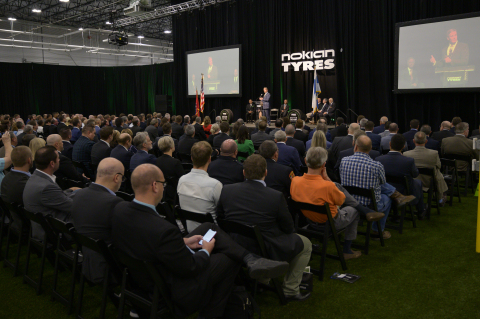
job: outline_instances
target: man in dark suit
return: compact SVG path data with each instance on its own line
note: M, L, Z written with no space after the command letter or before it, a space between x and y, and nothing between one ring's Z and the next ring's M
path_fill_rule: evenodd
M79 172L84 174L89 177L93 177L94 175L93 169L92 169L90 164L91 162L91 151L95 143L93 140L95 137L95 130L93 126L85 126L82 130L82 135L77 141L73 147L72 154L72 160L83 163L87 171L85 173L82 169L78 168Z
M295 124L295 132L293 137L298 140L304 143L302 144L304 144L307 142L308 138L308 131L306 134L303 130L304 125L302 120L300 118ZM290 125L294 126L291 124L290 124ZM287 126L288 128L288 125Z
M113 128L108 126L104 126L100 131L100 141L95 144L92 148L91 155L92 164L97 165L101 162L100 161L107 157L110 157L111 151L110 144L113 139Z
M164 176L158 167L148 164L142 164L134 171L131 178L135 199L131 202L121 202L115 207L112 219L112 241L116 248L136 259L149 261L162 268L162 275L166 282L177 314L184 317L198 311L201 317L210 318L222 318L235 279L242 263L246 263L250 277L255 279L266 276L274 278L285 272L288 267L286 263L257 258L236 243L215 224L205 223L197 228L184 238L179 229L160 216L155 208L161 200L164 190ZM148 294L153 292L153 280L146 274L132 271L131 275L140 288ZM217 232L214 238L209 242L204 241L201 246L199 242L210 228Z
M220 129L221 133L217 134L213 140L213 148L218 150L221 146L224 141L231 138L229 134L230 128L228 122L221 122L220 125Z
M172 132L172 127L170 123L166 123L162 125L163 135L162 137L167 136L169 136L173 138L175 149L174 153L175 155L178 148L178 140L174 138L171 136ZM151 149L157 150L159 149L158 145L158 141L159 141L161 137L157 137L155 141L153 143L153 148Z
M456 132L456 136L448 137L443 139L441 145L441 154L449 154L458 155L469 156L473 159L479 160L479 155L478 150L473 150L473 140L468 139L467 137L469 133L469 125L465 122L460 122L455 128ZM459 171L465 171L471 169L471 163L463 161L457 161L457 166Z
M203 141L207 139L203 126L201 124L202 120L201 117L197 117L195 120L196 123L194 124L195 132L195 136L199 141Z
M410 131L403 133L403 135L405 138L407 145L410 150L415 148L415 145L413 141L415 135L418 131L419 127L419 121L416 119L414 119L410 121Z
M33 127L30 125L25 125L23 132L17 135L18 146L19 145L23 145L23 137L27 135L32 135L33 133ZM28 146L27 144L26 146Z
M327 121L327 123L330 123L331 121L335 116L336 105L334 102L333 98L329 98L329 105L327 109L322 115L326 117Z
M289 124L290 125L287 125L285 129L285 133L287 138L285 144L286 142L286 145L294 147L298 152L301 160L305 157L306 150L305 149L305 145L302 140L300 140L294 136L297 135L298 138L299 136L296 132L301 133L300 131L296 131L293 125Z
M133 155L130 161L130 171L133 172L137 166L145 163L156 164L156 157L152 154L147 153L152 149L153 146L148 134L145 132L139 132L133 140L133 144L137 150L137 153Z
M190 155L192 146L198 141L195 137L195 129L192 125L188 125L185 129L185 136L183 139L179 141L178 148L178 152L179 154Z
M59 131L57 124L58 126L58 120L54 118L53 117L51 125L48 128L49 132L47 133L52 134L59 134L60 130Z
M59 116L58 121L57 130L60 134L60 130L67 127L66 123L65 125L67 115L63 114ZM52 132L53 131L49 132L52 133Z
M122 117L117 117L115 120L115 126L113 127L116 131L117 130L120 134L123 129L124 121Z
M218 76L218 71L217 66L213 65L213 62L212 57L209 57L208 59L208 63L209 65L206 72L206 78L207 83L209 81L216 80Z
M280 106L280 117L282 118L287 116L289 111L289 109L288 100L286 99L285 98L284 102L285 103Z
M390 143L390 151L386 155L378 156L375 160L383 164L386 176L394 176L401 177L405 176L409 177L411 194L417 198L411 203L416 205L418 215L422 220L425 216L426 212L424 208L422 183L421 180L413 179L419 176L419 172L415 164L415 160L413 158L404 156L401 152L405 144L405 137L399 133L392 136ZM391 183L397 190L399 192L405 195L408 195L403 185Z
M124 166L125 171L129 170L130 168L130 163L131 159L134 154L133 152L129 151L130 148L132 144L132 140L131 136L127 133L121 133L118 139L119 145L116 146L111 152L110 156L120 161Z
M327 169L329 166L333 168L338 158L341 151L351 148L353 144L353 136L356 131L360 129L359 124L355 123L351 123L348 129L348 134L349 135L335 138L329 150L329 154L327 164Z
M249 122L253 122L255 117L256 107L256 106L250 98L249 103L246 107L246 119L247 123Z
M441 57L437 61L433 55L431 55L430 62L436 67L441 67L456 66L467 65L469 60L469 49L468 44L458 42L457 33L456 29L449 29L446 35L449 42L448 46L443 48L441 52Z
M367 121L365 125L365 132L367 135L372 141L372 149L379 151L380 149L381 136L377 134L373 133L374 125L373 121Z
M285 198L288 198L290 195L290 190L291 180L295 175L292 168L281 164L277 163L279 154L277 146L274 141L264 141L261 145L259 149L259 154L264 157L267 163L267 175L265 178L265 182L267 186L283 193Z
M373 130L373 133L378 134L380 134L384 132L385 130L385 124L388 120L389 119L385 116L382 116L380 120L380 125L375 127Z
M348 130L345 124L344 125L344 120L342 117L338 117L336 120L336 126L334 129L330 130L331 138L332 143L335 138L336 137L340 137L345 136L348 134Z
M39 149L35 154L35 163L36 169L26 184L23 195L24 206L27 211L34 212L41 212L44 216L51 215L56 218L67 222L71 221L70 216L72 208L72 196L77 188L73 188L62 191L60 187L55 183L55 178L54 173L60 166L59 155L54 147L50 146L46 146ZM32 222L32 236L37 239L43 240L43 230L40 225Z
M440 130L438 132L434 132L432 135L432 138L436 140L441 144L443 139L449 137L456 135L450 131L451 127L451 123L448 121L443 121L440 126Z
M71 135L71 130L68 128L66 127L59 131L59 133L62 138L63 148L62 155L63 155L71 159L72 159L73 146L70 141ZM55 133L51 133L52 136Z
M440 152L440 148L441 144L440 142L430 137L431 132L431 128L429 125L425 124L424 126L423 124L420 130L421 132L425 133L427 141L425 145L425 148L435 150L439 152Z
M271 96L269 92L267 87L264 87L264 96L259 99L263 102L262 109L262 115L266 117L267 119L267 124L270 125L270 100Z
M290 166L293 168L295 174L298 175L300 174L300 168L302 164L298 151L293 147L286 145L286 136L285 132L281 131L277 131L275 134L275 141L277 144L278 151L279 153L277 162L283 165Z
M267 126L267 123L263 121L260 121L258 125L258 127L259 131L251 136L251 139L254 145L258 147L259 146L266 140L274 140L274 137L266 133L265 130Z
M243 169L243 165L236 160L238 152L238 148L236 142L232 139L228 139L223 142L220 149L220 155L215 161L211 162L208 168L207 172L210 177L215 179L219 181L224 185L232 184L244 181Z
M80 137L82 134L81 129L82 131L82 124L78 117L77 117L72 120L72 125L73 127L71 133L72 131L72 136L70 141L71 141L73 145Z
M75 228L78 233L97 240L99 239L104 240L107 244L111 244L111 220L114 208L119 203L123 201L120 197L114 195L120 188L124 174L124 168L121 162L113 158L105 158L99 163L95 181L89 187L79 190L73 200L72 217ZM83 256L82 271L87 279L95 283L101 283L104 278L104 274L106 263L103 256L83 246L82 250Z
M158 126L159 124L157 119L153 119L150 123L150 124L145 130L145 132L147 132L149 136L151 141L155 141L155 140L158 136Z
M295 233L294 224L284 197L282 193L266 186L264 181L267 174L267 162L261 155L251 155L245 160L244 165L245 182L224 186L217 208L217 215L219 219L224 219L248 225L257 225L262 233L269 258L276 260L289 262L290 266L283 283L283 290L287 300L304 300L310 297L310 292L302 295L299 288L302 278L303 271L309 262L312 250L312 244L307 238ZM251 249L256 246L250 239L233 235L235 240L244 247Z
M59 154L59 158L60 162L59 168L54 173L55 176L59 178L65 178L86 183L91 181L83 175L79 173L73 164L71 159L61 154L63 148L63 144L60 135L56 134L51 134L47 139L47 143L45 144L55 147L55 148Z
M138 119L134 119L132 122L133 126L130 129L132 130L133 136L134 138L138 132L142 132L143 130L143 129L140 125L140 121Z
M177 140L184 134L184 130L182 125L182 117L181 115L177 115L175 118L175 122L173 123L172 124L172 137L177 139Z

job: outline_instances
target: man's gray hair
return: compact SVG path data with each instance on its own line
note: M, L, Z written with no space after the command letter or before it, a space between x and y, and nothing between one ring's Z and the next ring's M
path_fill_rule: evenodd
M187 127L185 129L185 133L187 136L191 136L195 133L195 129L193 125L187 125Z
M16 125L18 129L22 129L24 127L24 123L22 121L18 121L17 120Z
M158 148L164 153L165 153L173 149L175 145L172 137L168 136L162 136L158 141Z
M210 133L214 134L220 131L220 126L216 123L212 125L210 131Z
M266 140L260 145L259 150L258 149L260 155L266 159L270 159L273 158L273 157L278 149L278 148L275 142L271 140Z
M359 124L355 123L351 123L348 128L348 133L353 134L356 130L360 130L360 128Z
M451 123L448 121L443 121L441 124L441 125L443 128L444 129L450 129L451 127Z
M277 142L285 142L286 140L286 133L284 131L280 130L276 132L275 133L274 137Z
M420 131L426 133L424 134L429 135L431 132L431 127L428 125L426 124L422 126L420 130Z
M420 131L416 133L414 137L414 140L416 144L425 144L426 142L426 134L422 131Z
M368 119L364 118L360 120L360 124L359 122L361 128L364 128L366 124L368 121Z
M288 124L285 128L285 134L288 135L294 135L295 133L295 126L291 125L293 124Z
M217 124L221 122L221 117L219 116L218 115L215 119Z
M201 117L197 116L199 117L196 117L195 122L199 124L200 124L202 120Z
M154 125L158 122L157 119L152 119L150 123L150 125Z
M385 123L389 120L388 119L386 116L382 116L380 120L380 123L384 124Z
M165 116L164 117L170 120L170 116L171 117L169 113L165 113Z
M366 135L367 135L364 131L360 130L356 130L353 135L353 143L355 143L356 139L361 136Z
M148 133L146 132L137 132L137 133L134 139L133 140L133 144L137 149L139 148L143 149L143 144L146 143L146 140L148 136Z
M24 133L27 134L32 134L33 132L33 126L31 125L26 125L24 129Z
M321 167L327 161L328 157L328 153L325 148L319 147L311 147L308 151L305 159L307 167L314 169L317 169Z
M456 134L460 134L463 133L469 129L469 124L466 122L459 122L455 127L455 132Z
M244 120L241 118L240 118L236 121L243 125L244 124Z
M189 122L190 120L190 116L189 115L185 115L184 118L184 122Z

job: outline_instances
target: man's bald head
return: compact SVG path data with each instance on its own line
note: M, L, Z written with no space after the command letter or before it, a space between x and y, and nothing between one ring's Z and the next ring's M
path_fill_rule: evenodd
M112 177L116 174L120 173L120 174L124 175L124 167L122 163L117 159L112 157L108 157L99 162L97 169L96 181L108 177L108 178Z
M389 128L389 132L392 133L397 133L398 131L398 125L395 123L390 123Z
M236 154L238 147L236 143L233 139L227 139L221 144L220 153L221 151L221 156L229 156L236 157Z
M356 130L360 130L360 125L356 123L351 123L348 129L348 133L350 134L354 134Z
M355 144L356 151L362 152L368 154L372 148L372 142L370 138L366 135L361 135L363 136L360 136L356 139Z
M443 121L441 124L441 128L442 130L449 129L447 130L451 129L451 123L448 121Z
M128 144L132 140L131 136L127 133L122 133L119 135L118 142L118 143L124 146Z
M136 195L148 195L152 187L154 182L159 181L164 181L164 177L162 171L156 166L152 164L143 164L136 167L131 176L131 182L133 190Z
M48 135L46 142L47 145L53 145L58 142L60 142L62 141L62 137L58 134L52 134Z

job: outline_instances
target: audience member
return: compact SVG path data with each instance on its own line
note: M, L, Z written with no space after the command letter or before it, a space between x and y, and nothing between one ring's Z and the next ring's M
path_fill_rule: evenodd
M374 126L374 122L372 121L367 121L365 124L365 132L367 135L372 141L372 149L376 151L380 151L381 136L377 134L373 133Z
M304 144L307 142L308 138L308 132L306 132L303 130L304 126L304 122L300 119L298 119L295 124L295 132L293 137L296 139L300 141ZM285 128L285 131L287 131L287 128Z
M324 132L327 142L327 150L330 146L332 141L332 137L330 132L327 127L326 120L327 119L321 118L320 118L315 129L311 130L309 133L308 140L310 140L313 138L313 134L318 130L322 130Z
M220 154L215 161L210 163L207 172L210 177L215 179L221 182L223 186L230 184L238 183L244 181L243 165L237 161L238 148L236 143L233 139L228 139L223 142L220 149Z
M302 163L304 162L305 152L306 152L304 138L303 140L298 138L298 137L302 138L304 137L299 135L304 133L303 132L296 130L294 126L290 124L288 125L287 125L285 129L286 139L285 144L289 146L294 147L298 152Z
M216 136L220 133L220 128L219 124L216 124L216 123L212 125L210 130L210 134L207 140L209 144L213 147L213 141Z
M310 147L322 147L326 149L330 147L332 143L328 142L326 138L323 130L316 130L314 134L313 135L311 140L307 141L306 146L306 148L307 152ZM319 123L319 125L321 124L323 123Z
M156 163L156 157L152 154L147 153L152 149L152 142L149 136L146 132L139 132L133 140L133 144L138 151L131 157L130 164L130 171L133 172L137 166L147 163L154 164Z
M344 119L341 117L337 117L336 119L335 126L336 127L331 130L330 131L331 135L331 139L332 143L333 143L336 137L340 137L348 135L348 129L344 122Z
M451 127L451 123L448 121L443 121L440 126L440 130L437 132L433 133L432 138L436 140L441 144L443 139L449 137L453 136L456 134L455 133L450 131Z
M356 139L361 136L368 136L366 133L360 130L356 130L353 136L352 147L348 149L344 150L340 152L334 169L337 177L338 176L339 178L339 170L341 162L342 159L346 157L354 155L354 150ZM372 149L368 154L374 161L376 157L377 157L381 155L381 153L377 151Z
M198 141L195 137L195 129L192 125L189 125L185 126L185 132L184 136L186 136L181 140L179 142L178 149L178 153L186 156L191 155L191 150L194 144L198 142Z
M165 200L171 203L175 203L176 196L176 192L179 179L185 174L183 167L181 163L178 159L172 157L175 150L175 144L173 139L171 136L165 135L159 139L158 143L158 147L162 153L162 155L156 159L156 165L164 174L167 184L165 188ZM163 126L165 127L168 124L168 123Z
M14 132L9 132L8 135L10 135L10 144L12 148L15 148L17 146L18 140ZM0 149L0 158L4 158L6 154L6 151L5 146L2 146ZM5 135L4 133L3 135Z
M399 129L397 124L395 123L390 123L389 128L389 135L382 137L380 145L380 152L382 152L382 153L387 150L390 150L390 142L392 137L398 133ZM407 151L408 149L407 143L405 141L405 145L403 151Z
M242 125L238 130L235 142L236 142L238 148L238 152L244 153L249 155L245 156L241 156L239 153L238 157L239 162L240 161L244 161L248 156L252 155L255 151L253 143L249 138L249 134L248 129L245 125Z
M469 124L465 122L459 122L455 128L456 135L454 136L444 138L441 143L441 154L448 154L469 156L473 159L479 160L479 155L478 150L473 150L473 140L468 139L469 129ZM471 169L471 163L463 161L457 161L457 167L459 171L466 171Z
M210 131L212 126L210 117L209 116L205 116L204 120L203 129L207 139L208 139L210 135Z
M387 121L387 123L386 121L384 125L385 131L383 132L378 134L379 136L383 138L384 137L389 135L390 134L389 129L390 124L392 123L391 121Z
M197 117L195 120L194 129L195 127L195 137L200 141L205 141L207 138L206 133L205 135L204 127L201 125L202 121L201 117Z
M62 128L64 129L58 130L59 134L62 138L63 148L62 155L63 155L71 159L72 159L73 146L70 141L71 135L71 130L66 127ZM50 134L57 134L52 132L51 132Z
M90 165L91 161L91 151L95 142L93 142L95 135L95 131L94 127L90 126L85 126L82 130L82 135L73 146L72 156L72 160L82 163L87 171L88 172L84 172L83 169L77 168L79 171L89 177L93 177L94 173Z
M281 164L277 163L279 154L277 144L273 141L264 141L259 148L259 154L265 158L267 165L267 174L265 180L266 186L274 189L283 193L285 198L288 198L290 195L290 190L291 180L295 175L292 168Z
M129 170L130 168L130 163L131 159L134 154L133 152L129 151L130 148L132 144L132 138L129 134L125 133L121 133L118 139L118 145L113 148L111 152L110 156L120 161L124 166L125 171Z
M407 145L410 150L414 148L414 144L413 140L416 133L418 132L420 124L418 120L416 119L414 119L410 121L410 131L403 133L403 135L405 138Z
M282 129L283 121L280 117L279 119L276 119L275 124L274 123L275 127L275 128L269 132L269 135L273 137L274 137L274 134L278 131Z
M79 139L82 134L81 128L82 126L82 124L79 118L74 118L72 121L72 125L73 127L71 133L72 131L72 136L70 140L72 143L73 144Z
M456 126L463 121L462 120L460 117L455 117L452 119L451 126L451 130L450 128L451 133L457 134L456 133Z
M277 144L278 151L279 153L277 163L292 167L296 175L300 174L300 168L302 164L298 151L294 147L286 145L286 136L285 132L281 131L277 131L275 134L275 141Z
M138 119L133 119L132 123L132 127L129 128L132 130L133 137L135 137L138 132L143 132L143 128L140 125L140 120Z
M285 199L282 193L266 186L264 181L267 174L267 162L261 155L251 155L244 163L245 182L225 186L222 191L217 210L217 217L247 225L257 225L261 232L265 242L268 256L274 260L289 262L289 268L283 283L283 291L288 301L296 300L301 301L309 297L311 293L301 294L299 288L305 268L309 263L312 250L312 245L309 239L301 235L296 234L294 224ZM242 246L252 251L252 247L259 249L252 240L239 236L234 238Z
M151 141L155 141L155 139L159 136L158 133L158 128L159 124L157 119L152 119L150 122L150 124L145 130L146 133L148 133L149 138ZM133 143L134 145L136 144L134 143Z
M426 138L426 141L425 148L434 150L438 152L440 152L440 142L430 137L431 132L432 134L431 128L429 125L425 124L424 126L423 124L420 130L421 131L425 134ZM415 143L414 146L415 148Z
M218 150L221 146L224 141L231 138L229 134L230 130L230 126L229 126L228 122L222 122L219 124L220 128L220 133L215 136L213 140L213 148Z
M50 134L47 139L47 145L53 146L57 151L59 155L59 167L54 173L55 176L59 178L64 178L85 183L87 183L90 181L85 176L79 173L73 164L72 160L61 153L63 149L63 145L61 136L57 134Z
M260 121L258 124L258 132L254 134L252 134L251 139L254 145L255 146L259 147L265 140L274 140L274 137L269 135L264 131L266 131L267 123L264 121Z
M91 158L92 164L97 165L105 158L110 157L111 151L110 143L113 139L113 127L105 127L100 130L100 139L92 148L91 154Z
M37 150L45 146L46 144L45 140L41 138L36 138L35 136L30 142L28 146L29 147L31 151L33 156L33 160L35 161L35 154Z
M355 123L351 123L348 129L348 135L335 138L329 150L329 154L327 164L327 169L329 173L333 170L338 158L341 151L348 149L352 147L353 140L353 136L356 131L360 129L359 125ZM328 175L331 177L333 175Z
M374 135L375 134L379 134L385 131L385 124L388 120L389 119L385 116L382 116L380 119L380 125L375 127L373 130Z

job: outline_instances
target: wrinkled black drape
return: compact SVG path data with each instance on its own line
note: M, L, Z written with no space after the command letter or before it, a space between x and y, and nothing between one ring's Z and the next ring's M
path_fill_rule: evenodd
M24 117L28 114L39 114L50 113L54 111L64 111L68 113L97 114L110 114L152 112L155 110L155 95L173 95L173 63L143 66L121 67L86 67L33 64L0 63L0 73L3 79L0 88L0 113L19 114Z
M174 17L175 93L179 113L193 114L195 101L187 98L185 85L186 63L184 51L194 50L227 45L242 44L243 98L212 98L206 100L206 114L213 109L232 108L235 117L244 116L244 106L250 98L258 97L264 86L268 86L273 97L273 106L277 106L287 97L291 106L309 112L311 108L313 72L283 72L281 64L281 54L299 52L303 50L317 50L334 48L336 53L335 72L318 72L323 97L334 97L339 109L345 112L349 108L377 123L382 114L398 122L402 130L406 129L410 119L417 118L423 123L430 123L435 131L439 122L458 116L471 123L471 127L478 125L477 112L480 97L480 93L422 93L393 95L395 23L471 12L480 11L480 1L462 0L453 1L447 0L363 0L359 1L341 0L322 1L318 0L263 0L247 1L236 1L236 5L222 4L218 8L210 7L205 10Z

